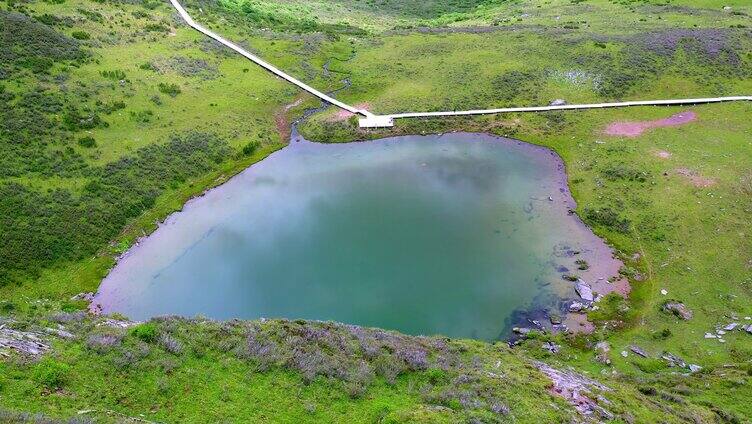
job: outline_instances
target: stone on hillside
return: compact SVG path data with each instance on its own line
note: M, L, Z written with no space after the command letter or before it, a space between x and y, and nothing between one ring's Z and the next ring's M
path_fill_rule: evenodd
M559 353L560 349L561 346L556 344L552 342L544 342L542 346L543 349L548 351L553 354L555 354Z
M586 283L580 279L576 283L575 289L578 295L584 300L588 302L592 302L594 300L594 296L591 287Z
M694 364L689 364L688 367L689 371L693 373L699 372L702 368L701 366Z
M515 327L511 330L515 333L521 335L526 335L530 333L531 329L522 327Z
M738 323L731 323L727 325L724 328L725 331L733 331L738 325Z
M562 323L562 317L556 314L552 314L550 317L550 320L551 324L556 325L558 325Z
M579 302L573 302L569 307L569 311L572 312L580 312L584 310L585 309L585 305L583 303Z
M628 357L628 352L624 350L622 351L621 352L621 356L625 358Z
M752 324L748 325L741 328L745 331L750 334L752 334Z
M663 310L667 312L671 313L683 320L690 320L693 316L693 312L682 303L677 301L667 301L663 306Z
M665 360L669 366L670 367L676 367L685 368L686 366L686 362L684 361L679 357L675 355L668 352L664 352L661 357L661 358Z
M610 345L605 341L601 341L596 344L595 348L596 352L596 360L601 363L607 365L611 365L611 361L608 355L610 351Z
M648 354L643 350L637 346L635 345L631 345L629 348L632 352L642 357L647 358L648 356Z
M551 101L549 105L552 106L562 106L567 104L567 101L563 99L556 99L552 101Z
M92 292L84 292L86 293L81 293L71 297L71 301L79 301L81 300L91 302L94 298L94 293Z

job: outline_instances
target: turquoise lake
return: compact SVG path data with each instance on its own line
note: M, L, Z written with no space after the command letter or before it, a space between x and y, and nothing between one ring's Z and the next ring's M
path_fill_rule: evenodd
M549 150L517 141L484 135L459 133L436 136L411 136L348 144L324 144L296 141L185 206L184 210L170 216L157 230L126 254L103 282L94 302L105 312L118 312L138 321L160 315L205 316L218 319L243 318L278 318L326 320L393 329L412 334L435 334L491 340L506 336L513 312L532 308L559 309L562 299L575 297L572 284L561 278L564 269L573 269L573 250L592 263L608 261L611 250L568 211L573 207L561 159ZM590 273L605 272L594 266Z

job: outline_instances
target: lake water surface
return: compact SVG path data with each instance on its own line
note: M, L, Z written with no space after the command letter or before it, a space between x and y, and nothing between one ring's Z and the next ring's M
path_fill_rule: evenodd
M106 312L118 312L137 320L170 313L189 316L200 314L216 319L275 317L327 320L399 330L407 333L495 339L509 332L509 318L514 311L531 308L559 308L561 298L574 297L572 284L561 279L562 267L573 268L573 251L580 251L590 262L607 261L611 255L607 246L567 211L573 207L560 158L548 150L520 142L479 134L449 134L441 136L409 136L361 143L335 144L296 142L186 205L184 210L169 217L157 231L134 247L104 280L95 301Z

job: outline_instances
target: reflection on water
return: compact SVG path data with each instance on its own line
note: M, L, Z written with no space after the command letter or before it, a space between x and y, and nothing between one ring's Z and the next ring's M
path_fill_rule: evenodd
M567 211L572 205L566 190L560 161L545 149L480 134L454 134L442 136L404 137L361 143L329 145L296 142L186 206L124 258L102 284L96 300L107 312L120 312L136 320L164 314L203 315L218 319L276 317L329 320L394 329L413 334L430 334L495 339L505 332L504 323L517 308L552 306L562 296L572 296L571 284L560 279L559 268L572 265L565 258L557 257L561 245L598 254L609 250Z

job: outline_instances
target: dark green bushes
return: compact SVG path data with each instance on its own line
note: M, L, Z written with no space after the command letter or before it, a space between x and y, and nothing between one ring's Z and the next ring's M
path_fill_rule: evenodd
M242 154L246 156L250 156L257 151L257 150L261 145L261 144L258 140L254 140L249 142L242 148Z
M159 83L158 88L161 93L168 95L171 97L175 97L181 93L181 89L179 85L172 83Z
M108 79L117 81L126 79L126 75L124 71L120 70L106 70L104 71L100 71L100 75Z
M80 48L78 41L59 33L49 26L25 15L19 13L0 10L0 37L0 63L15 64L37 71L49 69L55 61L80 61L89 55Z
M80 30L72 32L71 36L76 39L79 40L87 40L91 38L89 33L85 31L81 31Z
M604 169L601 173L607 179L611 181L615 181L619 180L639 182L644 182L648 180L649 174L645 171L639 170L624 164L613 164Z
M34 190L17 183L4 183L0 184L0 246L0 284L21 280L26 276L35 276L42 268L64 260L75 260L92 254L117 235L128 221L152 207L157 197L169 188L210 171L230 156L231 150L224 141L210 135L193 133L180 137L175 137L167 143L145 147L133 154L100 168L86 168L78 172L89 177L89 181L80 195L65 189L56 189L46 192Z
M585 219L593 224L600 225L621 233L628 233L631 228L631 223L628 219L620 217L618 213L607 207L604 208L596 209L589 208L585 210Z
M96 142L94 138L90 136L86 136L79 139L78 142L79 145L85 148L91 148L96 147Z

